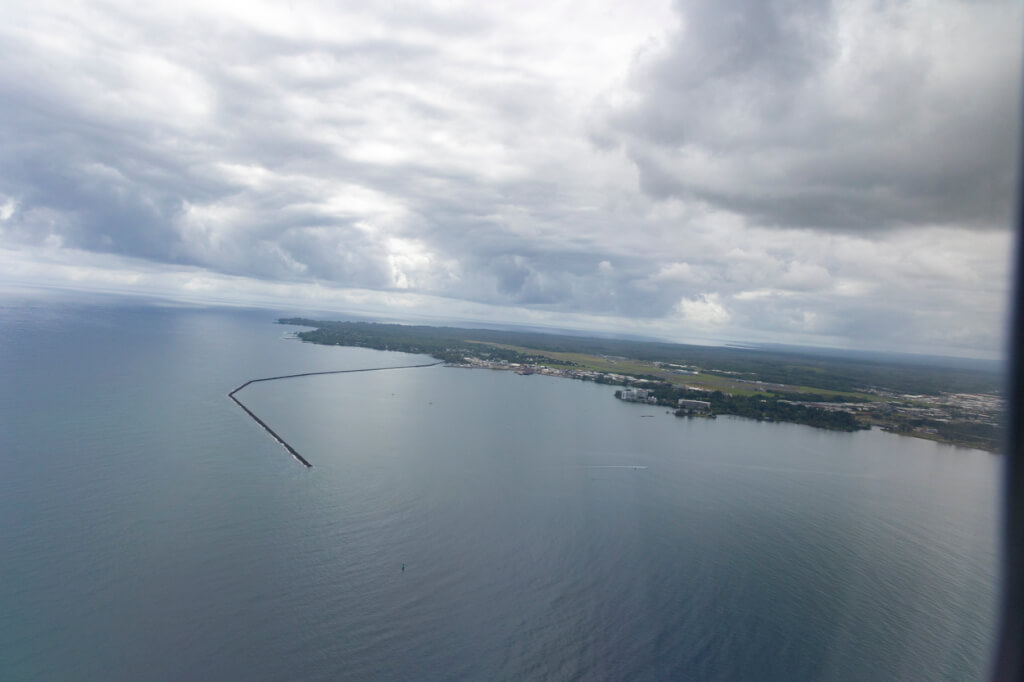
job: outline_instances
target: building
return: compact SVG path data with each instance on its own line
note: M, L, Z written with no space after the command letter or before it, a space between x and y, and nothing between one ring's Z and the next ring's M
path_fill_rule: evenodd
M679 399L678 402L679 409L695 413L711 413L711 404L707 401L684 399Z
M633 401L642 402L651 400L653 397L648 389L626 388L618 392L618 397L623 400L628 401Z

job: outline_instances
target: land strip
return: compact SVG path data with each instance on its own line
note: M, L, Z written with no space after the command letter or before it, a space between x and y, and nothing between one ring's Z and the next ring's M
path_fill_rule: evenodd
M727 414L768 421L783 421L830 429L851 430L876 426L895 433L996 452L1001 446L1003 422L1002 377L994 363L938 358L898 358L862 353L848 356L816 349L706 347L656 342L582 337L544 333L312 320L292 317L278 322L315 328L296 335L307 342L429 354L453 367L487 368L607 383L643 391L643 402L673 408L679 416ZM683 409L685 403L707 403L709 409ZM638 393L622 392L632 401Z

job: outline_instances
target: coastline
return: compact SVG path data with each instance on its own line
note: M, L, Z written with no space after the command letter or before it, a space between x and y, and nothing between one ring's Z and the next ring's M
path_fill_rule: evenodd
M721 356L722 351L621 341L609 348L607 340L454 328L354 322L329 322L299 318L280 318L277 323L313 328L295 333L294 338L319 345L347 346L430 355L450 367L511 371L523 375L539 374L633 388L651 396L650 403L676 410L680 400L712 403L712 412L761 421L790 423L837 431L850 431L879 427L891 433L999 454L1002 446L1001 430L1006 408L992 378L962 370L922 369L911 366L888 368L846 360L838 366L821 368L817 358L766 355L758 358Z

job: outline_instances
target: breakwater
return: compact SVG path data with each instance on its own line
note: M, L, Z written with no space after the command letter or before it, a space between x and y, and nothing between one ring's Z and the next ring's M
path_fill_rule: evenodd
M247 414L279 443L299 462L309 469L313 465L235 396L242 390L253 383L273 381L311 376L388 370L430 367L442 364L442 361L429 363L401 366L327 371L309 372L261 378L249 380L228 393L228 397L232 400Z

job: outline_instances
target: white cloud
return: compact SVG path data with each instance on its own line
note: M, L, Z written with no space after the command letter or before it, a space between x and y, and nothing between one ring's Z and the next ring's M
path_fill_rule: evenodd
M657 273L650 278L656 282L672 281L688 283L697 283L699 279L690 264L685 262L674 262L661 267Z
M199 3L68 5L8 2L0 32L0 147L0 244L8 281L46 282L226 299L329 301L336 304L521 321L554 320L569 325L687 338L695 330L737 338L904 348L915 341L953 348L999 348L1008 282L1009 235L999 220L1009 209L1010 152L1016 148L1020 29L1015 3L843 3L828 11L797 2L783 15L761 3L737 3L729 24L715 2L652 0L643 3L529 2L510 7L464 3Z
M17 208L17 202L11 198L4 198L0 206L0 221L8 221L14 214Z
M692 298L682 298L678 305L678 311L685 322L703 328L710 328L722 326L731 319L731 315L720 302L717 294L711 293Z

